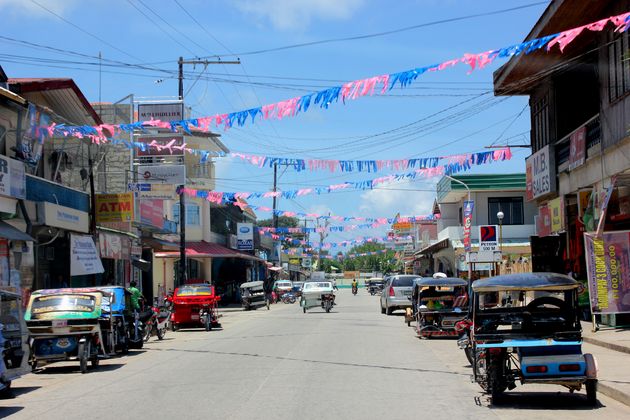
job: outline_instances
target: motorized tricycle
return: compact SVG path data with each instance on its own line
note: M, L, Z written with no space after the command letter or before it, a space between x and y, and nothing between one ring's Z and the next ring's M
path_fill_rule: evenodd
M23 334L21 319L21 296L12 292L0 290L0 397L11 397L11 382L20 377L21 372L20 369L24 355L22 338Z
M130 346L129 337L129 324L128 320L125 316L126 306L126 296L129 292L124 288L120 286L105 286L95 288L103 293L101 304L101 317L100 324L104 347L109 355L113 355L119 352L127 354ZM93 289L88 288L84 289L75 289L88 292Z
M103 296L106 292L94 289L53 289L36 291L32 293L25 315L25 320L30 334L30 365L34 371L41 362L49 363L57 361L78 360L81 372L86 374L89 360L93 368L99 366L99 352L106 354L100 323L102 314L102 302Z
M382 292L384 285L384 279L380 278L371 278L366 281L366 286L369 293L373 296Z
M326 313L330 312L334 304L335 297L332 283L327 281L319 281L315 282L307 282L304 284L303 291L300 302L300 305L303 309L304 314L309 309L316 307L320 307L325 310Z
M411 311L416 321L416 329L418 336L423 338L436 337L457 337L459 333L454 326L467 316L468 310L467 281L459 278L424 278L415 279L412 292L412 306ZM406 320L409 326L410 322L406 316Z
M241 284L240 289L241 289L242 303L243 308L247 311L253 309L266 306L268 310L270 307L270 303L267 298L266 294L264 290L264 281L254 281L252 282L248 282Z
M214 327L219 327L218 316L218 304L220 297L215 295L215 287L209 284L203 283L197 284L188 284L177 288L174 293L171 299L173 306L173 312L171 316L171 324L174 331L184 325L200 325L204 327L206 331L210 331Z
M571 392L586 388L587 401L591 404L596 404L597 383L597 364L593 355L582 353L582 341L577 292L580 283L568 276L552 273L524 273L498 276L476 281L472 285L474 298L471 337L473 341L474 361L473 365L474 379L491 398L494 404L506 390L514 389L517 381L523 384L554 384L566 387Z

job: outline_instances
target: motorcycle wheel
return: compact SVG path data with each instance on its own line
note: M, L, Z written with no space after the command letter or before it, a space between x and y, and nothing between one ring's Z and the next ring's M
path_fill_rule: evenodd
M156 333L158 340L163 340L164 336L166 332L166 327L162 328L157 327Z
M595 379L589 379L586 381L585 388L586 388L587 400L589 404L595 406L597 403L597 380Z
M143 339L144 342L148 342L152 334L153 330L154 328L155 330L155 324L150 324L152 325L147 325Z
M87 366L88 358L89 344L85 343L79 343L78 348L78 355L80 363L80 370L82 374L88 373L87 372Z
M471 366L475 365L474 364L474 360L472 347L470 346L469 346L464 349L464 350L466 357Z
M212 326L211 325L211 318L210 314L206 314L205 319L205 331L211 331Z

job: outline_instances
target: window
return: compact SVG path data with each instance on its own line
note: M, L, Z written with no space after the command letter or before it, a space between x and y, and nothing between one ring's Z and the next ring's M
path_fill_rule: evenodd
M608 67L609 77L608 84L610 101L612 102L624 95L630 91L630 58L629 54L630 49L628 39L628 33L625 32L615 39L608 45Z
M186 226L200 226L200 207L196 204L185 204L186 210ZM180 215L179 208L179 203L175 203L173 207L173 216L175 221L179 222Z
M533 124L532 131L532 139L533 153L541 149L549 143L549 118L548 95L544 95L543 97L532 105Z
M504 225L520 225L524 224L523 205L523 197L501 197L499 198L488 198L488 218L489 224L500 224L496 214L501 211L505 214L502 223Z

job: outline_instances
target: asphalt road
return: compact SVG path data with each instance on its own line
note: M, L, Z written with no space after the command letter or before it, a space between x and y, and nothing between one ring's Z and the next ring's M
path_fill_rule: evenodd
M630 408L600 395L598 408L586 405L584 393L570 394L557 387L518 387L501 406L490 406L477 385L470 383L470 371L464 355L453 340L419 340L400 316L380 315L377 297L370 297L363 288L356 297L347 290L340 290L334 312L327 314L316 308L304 315L298 305L277 304L271 308L249 312L230 311L222 318L223 330L210 331L192 330L169 332L163 341L152 340L143 351L101 362L100 368L83 375L78 372L76 364L52 365L37 374L30 374L15 382L16 399L0 401L0 417L8 416L12 419L90 419L132 418L143 419L409 419L413 418L436 419L611 419L630 418Z

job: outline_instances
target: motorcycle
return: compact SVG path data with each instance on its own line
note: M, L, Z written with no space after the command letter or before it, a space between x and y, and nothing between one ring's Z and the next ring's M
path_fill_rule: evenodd
M171 315L171 305L165 298L165 307L160 307L156 306L152 307L152 315L146 322L144 330L144 342L148 341L152 335L156 335L159 341L163 339L167 330Z
M352 286L352 293L353 295L357 295L358 289L358 287L356 286Z
M455 330L458 332L459 336L457 343L459 348L464 350L467 359L471 366L473 365L474 361L473 349L470 334L471 333L472 321L469 319L465 319L460 321L455 324Z
M288 304L294 304L296 301L296 295L292 292L288 292L284 294L283 294L281 299L283 303Z

